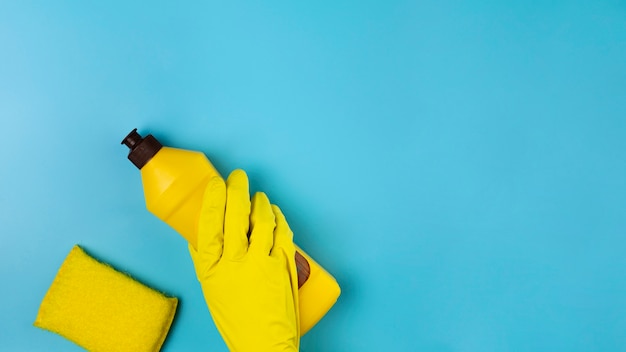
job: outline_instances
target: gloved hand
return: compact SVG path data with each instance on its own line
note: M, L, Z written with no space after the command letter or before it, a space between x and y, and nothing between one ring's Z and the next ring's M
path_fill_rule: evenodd
M248 178L243 170L235 170L225 183L221 177L212 177L206 188L199 222L197 251L190 245L189 250L209 309L215 323L230 350L238 352L299 351L299 323L297 275L294 254L293 235L280 209L271 204L264 193L257 193L250 202Z

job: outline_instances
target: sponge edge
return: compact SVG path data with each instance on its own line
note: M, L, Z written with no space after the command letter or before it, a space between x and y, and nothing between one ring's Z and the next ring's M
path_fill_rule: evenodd
M148 352L159 351L171 326L178 302L177 298L170 298L138 282L107 265L99 262L87 254L78 246L74 246L62 265L42 302L34 325L61 335L90 351L121 351Z

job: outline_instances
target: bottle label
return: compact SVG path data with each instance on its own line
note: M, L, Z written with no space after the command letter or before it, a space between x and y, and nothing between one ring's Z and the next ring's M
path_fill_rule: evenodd
M298 288L301 288L308 279L310 275L310 266L307 260L297 251L295 253L295 259L297 271L298 279Z

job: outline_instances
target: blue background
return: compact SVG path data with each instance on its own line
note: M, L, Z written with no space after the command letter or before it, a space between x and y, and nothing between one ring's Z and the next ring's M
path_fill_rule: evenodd
M78 347L60 337L32 326L39 304L64 258L76 242L108 263L181 300L177 317L163 351L226 351L209 316L183 239L145 210L139 172L129 162L120 141L134 126L172 146L204 151L224 175L237 167L248 170L253 190L263 190L284 209L299 244L336 277L344 290L336 306L302 341L302 351L625 351L626 345L626 3L619 1L322 1L129 2L125 1L0 1L0 282L0 351L80 351Z

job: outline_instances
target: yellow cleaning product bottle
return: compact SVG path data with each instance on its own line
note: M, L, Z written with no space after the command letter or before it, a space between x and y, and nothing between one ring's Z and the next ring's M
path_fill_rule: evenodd
M212 177L220 175L204 154L200 152L168 147L163 146L156 138L149 134L144 138L134 129L121 142L130 148L128 158L136 167L140 169L147 209L182 235L192 246L196 247L199 215L205 186ZM340 289L335 279L303 251L297 247L296 262L298 273L300 320L300 329L302 336L321 319L336 301L340 293Z

